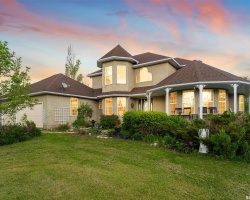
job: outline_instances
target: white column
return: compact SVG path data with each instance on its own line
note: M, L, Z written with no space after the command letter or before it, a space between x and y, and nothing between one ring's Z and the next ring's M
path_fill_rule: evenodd
M237 87L240 85L236 84L231 84L232 88L233 86L234 92L234 113L237 113Z
M172 89L170 88L165 88L166 93L165 104L166 110L166 114L169 115L170 113L169 107L170 103L169 98L169 91Z
M199 109L200 107L199 112L199 118L202 119L203 119L203 87L204 89L205 85L199 85L197 86L199 89Z
M148 111L152 110L151 109L151 96L152 92L149 92L147 96L148 107Z

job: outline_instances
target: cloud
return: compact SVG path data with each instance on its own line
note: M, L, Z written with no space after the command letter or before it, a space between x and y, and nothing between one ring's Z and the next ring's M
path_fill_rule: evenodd
M129 12L127 11L119 11L114 13L109 13L106 15L111 16L124 16L129 14Z

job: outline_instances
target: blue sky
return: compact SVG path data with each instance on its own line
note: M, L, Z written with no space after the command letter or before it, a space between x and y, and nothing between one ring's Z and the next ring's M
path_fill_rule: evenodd
M119 44L133 55L148 52L162 54L167 56L201 60L206 63L240 76L250 76L250 0L244 0L144 0L42 0L22 0L18 1L12 0L1 0L0 5L0 41L8 41L10 49L23 58L23 65L31 67L30 75L33 82L37 81L57 73L64 73L68 45L72 45L77 58L82 62L79 72L85 75L96 70L96 61L114 47Z

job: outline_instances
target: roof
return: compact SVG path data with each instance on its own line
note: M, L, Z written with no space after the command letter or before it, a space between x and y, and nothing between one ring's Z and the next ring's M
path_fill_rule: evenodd
M118 45L102 57L99 59L102 59L114 56L123 57L131 57L132 59L132 55L129 53L122 47L118 44Z
M102 75L102 69L101 69L99 70L98 70L87 75L87 77L93 77Z
M57 74L52 76L51 76L38 82L31 84L31 88L29 92L31 94L44 92L53 93L64 95L73 95L89 97L95 97L99 94L101 93L100 89L93 89L81 83L62 74ZM63 88L62 83L69 85L69 87L65 89Z
M133 56L134 59L140 62L138 63L140 64L150 62L164 59L169 58L171 58L166 56L161 55L148 52L146 53L140 54Z
M201 61L193 60L195 61L190 61L188 65L178 70L174 73L168 77L157 84L156 87L159 87L167 85L183 84L187 83L202 82L224 81L242 81L247 82L246 80L240 77L234 75L230 73L211 66L206 64Z

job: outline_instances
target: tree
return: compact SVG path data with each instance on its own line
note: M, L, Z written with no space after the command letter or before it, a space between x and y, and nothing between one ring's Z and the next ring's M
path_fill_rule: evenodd
M66 62L65 67L65 75L73 79L79 81L77 82L82 82L83 80L83 75L81 74L80 73L77 77L77 71L78 73L80 66L81 62L78 58L75 62L75 54L74 54L72 46L69 46L68 49L68 53Z
M14 52L10 52L7 42L0 42L0 113L2 114L13 115L18 111L24 108L28 107L32 108L37 102L37 100L31 98L28 94L30 87L30 79L28 73L30 68L26 67L22 72L21 58L16 58Z

